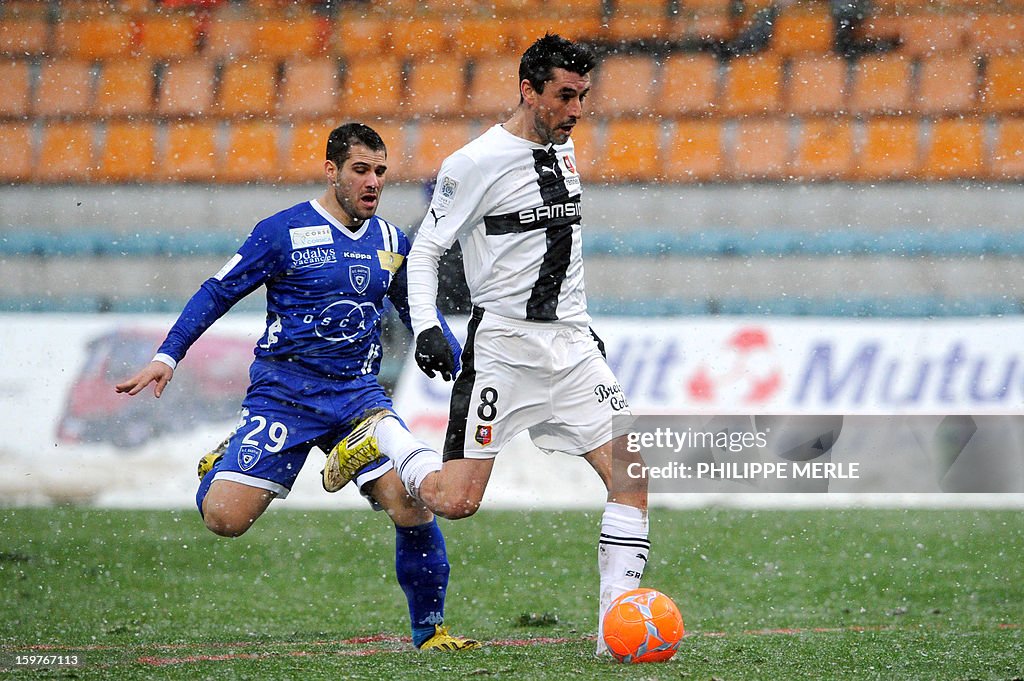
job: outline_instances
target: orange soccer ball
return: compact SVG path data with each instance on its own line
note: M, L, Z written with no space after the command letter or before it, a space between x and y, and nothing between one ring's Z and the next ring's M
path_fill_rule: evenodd
M684 634L683 619L676 605L668 596L654 589L640 588L622 594L612 602L603 619L603 638L610 652L618 661L635 663L667 661L675 654Z

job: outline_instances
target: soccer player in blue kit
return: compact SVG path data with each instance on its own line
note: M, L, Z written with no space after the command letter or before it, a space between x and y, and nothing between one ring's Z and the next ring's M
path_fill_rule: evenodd
M245 533L275 498L286 498L313 446L328 451L370 413L392 410L392 403L377 379L381 358L381 319L387 299L411 329L404 268L410 242L400 230L375 215L387 171L385 143L374 130L357 122L333 129L327 141L325 172L329 186L320 199L301 203L259 222L234 256L192 296L153 359L143 370L116 386L117 392L136 395L153 382L155 397L161 395L190 346L235 303L263 284L267 289L267 328L256 346L240 423L223 447L200 460L197 504L207 527L218 535L235 537ZM461 650L479 647L478 641L451 635L443 625L443 608L450 569L443 536L432 513L407 493L388 459L381 458L361 468L354 480L375 507L387 511L396 528L396 573L409 605L414 645L421 650ZM453 353L461 354L458 342L444 324Z

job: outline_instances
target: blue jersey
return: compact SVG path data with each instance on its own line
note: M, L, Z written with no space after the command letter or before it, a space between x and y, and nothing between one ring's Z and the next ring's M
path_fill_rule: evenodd
M345 228L314 200L298 204L258 223L240 248L218 273L206 281L187 304L158 351L177 362L206 329L241 299L261 285L267 285L267 327L254 352L257 359L287 361L294 368L323 378L346 377L378 373L381 357L381 321L385 300L391 301L405 325L410 326L404 263L410 247L408 237L399 229L375 215L356 231ZM451 343L455 340L443 325Z

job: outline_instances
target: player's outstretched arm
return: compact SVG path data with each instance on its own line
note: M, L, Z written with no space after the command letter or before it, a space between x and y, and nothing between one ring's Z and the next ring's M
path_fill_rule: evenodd
M173 376L174 370L165 363L154 360L147 365L132 377L116 385L115 389L117 393L128 393L131 397L145 389L151 383L155 382L154 395L158 399Z

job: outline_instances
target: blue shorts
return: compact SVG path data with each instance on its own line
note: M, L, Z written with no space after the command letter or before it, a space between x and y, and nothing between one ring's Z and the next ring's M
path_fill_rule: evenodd
M278 498L286 498L311 449L317 447L326 452L350 433L369 411L380 409L393 410L390 398L372 373L352 379L327 379L308 375L277 361L255 360L250 369L250 385L243 403L240 421L214 474L213 480L224 479L274 492ZM390 460L383 457L363 468L356 477L359 487L386 474L392 467Z

